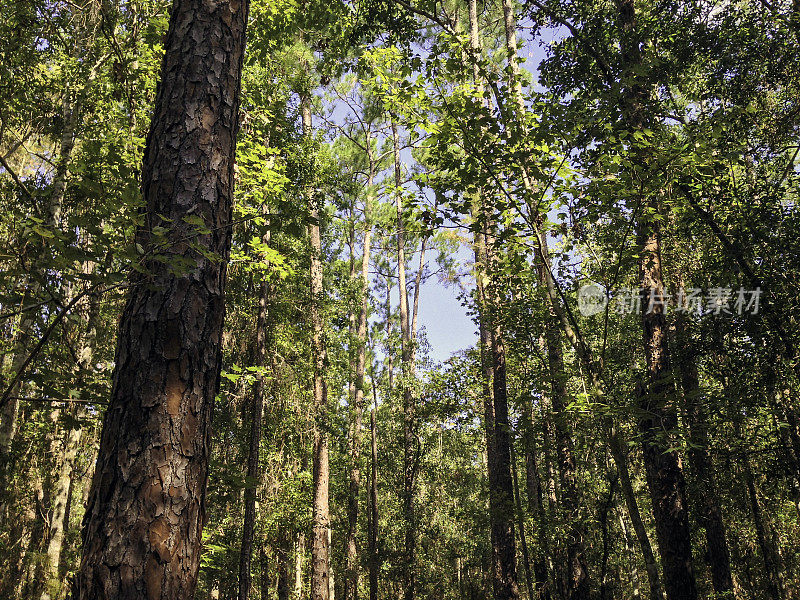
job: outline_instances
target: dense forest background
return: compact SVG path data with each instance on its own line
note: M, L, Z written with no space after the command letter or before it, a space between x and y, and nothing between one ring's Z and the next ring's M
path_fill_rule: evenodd
M361 1L249 0L218 0L7 0L0 10L0 598L389 599L800 599L800 210L798 199L800 136L800 3L796 0L365 0ZM450 286L475 322L476 345L437 363L418 319L431 285Z

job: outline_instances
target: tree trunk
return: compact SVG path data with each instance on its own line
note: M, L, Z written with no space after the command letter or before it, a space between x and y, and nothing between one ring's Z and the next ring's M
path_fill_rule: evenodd
M251 424L248 453L242 534L239 562L239 577L238 600L248 600L252 584L251 564L256 516L256 491L260 476L260 451L262 432L262 424L265 401L265 379L263 373L258 373L253 389L251 408ZM262 368L266 365L270 342L269 337L269 311L271 291L268 276L265 272L259 290L259 304L256 323L255 366ZM261 240L267 245L270 241L270 233L268 229Z
M348 531L346 549L345 600L357 600L359 579L358 554L356 539L358 520L358 498L360 490L360 456L362 417L364 406L367 341L367 322L369 303L369 273L371 249L372 225L370 221L370 199L367 195L364 208L365 227L360 280L361 292L361 303L356 330L357 351L356 355L355 378L354 417L351 440L351 468L348 501ZM370 172L367 186L372 186L373 174L372 161L370 161ZM369 148L369 137L366 144Z
M637 599L641 597L640 588L640 582L638 569L635 562L635 553L625 521L622 511L619 512L619 521L623 536L627 558L626 562L628 567L631 581L632 592L631 597Z
M369 590L370 600L377 600L379 579L378 532L377 480L377 439L376 416L376 409L374 406L370 413L371 453L370 509L369 548L370 553L369 564Z
M200 562L213 401L219 386L226 267L231 237L230 227L240 84L248 9L247 0L211 4L176 0L171 14L159 87L142 170L143 194L147 206L146 223L137 233L138 244L147 251L157 251L149 233L156 225L169 230L166 261L148 259L142 263L148 274L133 272L128 300L120 324L111 399L104 421L99 454L83 528L83 556L73 592L75 600L94 600L98 598L188 600L194 596ZM185 217L200 218L212 232L198 234ZM170 258L194 261L188 272L172 267ZM220 258L216 261L191 249L187 239Z
M370 496L370 512L368 521L369 551L369 592L370 600L377 600L380 568L380 559L378 547L379 530L378 487L377 481L378 475L377 417L378 399L378 390L374 362L371 362L371 370L373 405L370 414L371 459Z
M560 480L561 502L569 529L566 542L567 548L566 598L570 600L584 600L589 598L590 587L588 566L586 562L584 544L585 531L581 524L579 513L579 499L576 484L576 464L573 441L570 433L566 411L567 394L564 379L565 375L562 349L558 333L553 327L555 316L551 310L550 318L545 325L545 335L551 390L551 401L554 418L554 433Z
M493 242L491 235L493 224L482 193L478 192L473 200L473 214L475 218L475 228L476 286L478 293L479 324L483 373L487 466L490 496L490 514L493 563L492 568L492 583L495 599L502 600L519 598L516 562L516 544L514 530L514 493L511 457L512 435L508 415L508 399L506 377L506 355L502 329L493 311L499 310L496 294L486 288L486 284L491 287L490 268L490 247ZM471 52L476 56L481 52L476 1L470 0L469 7ZM479 73L474 65L473 72L476 87L480 89Z
M61 459L61 464L52 495L52 511L44 574L44 582L45 588L41 596L41 600L48 600L52 597L59 597L61 585L60 568L62 551L65 532L68 525L67 519L69 498L75 460L78 454L83 430L79 423L69 429L64 437L63 452ZM79 422L86 414L86 406L79 406L73 411L72 418Z
M304 559L306 551L305 533L298 534L295 551L294 588L294 598L299 599L302 597Z
M76 405L71 415L74 422L65 433L59 473L53 485L52 498L52 512L50 522L45 564L43 576L44 588L40 600L49 600L53 596L58 597L61 591L61 581L60 570L64 539L69 523L69 506L73 482L73 474L83 432L80 421L87 415L86 405ZM93 354L95 339L94 329L96 305L90 307L87 338L79 356L82 368L88 368Z
M632 482L627 457L623 449L623 444L618 435L612 428L608 426L608 446L617 469L620 482L620 486L627 511L632 524L645 565L649 583L651 600L662 600L663 594L659 571L648 533L641 515ZM638 572L637 574L637 587L638 585Z
M397 245L401 334L402 387L403 395L403 429L404 451L402 498L402 507L404 522L404 536L405 554L403 562L402 574L405 600L413 600L415 595L416 565L416 526L414 504L415 465L416 461L415 434L416 406L414 395L409 379L413 376L412 356L413 350L412 330L410 324L406 270L405 240L402 210L402 197L400 190L402 184L399 139L396 123L393 118L391 124L393 143L395 185L398 191L396 195L397 225Z
M277 552L278 565L277 596L278 600L289 600L290 596L290 575L289 571L290 565L290 539L283 527L279 527L278 531ZM262 599L266 600L269 596L262 589Z
M734 591L730 563L730 554L727 541L726 529L723 519L717 491L713 465L709 451L710 445L706 412L701 394L696 362L696 354L692 347L691 334L686 314L679 314L675 321L678 351L678 364L686 411L690 442L688 452L689 465L696 480L695 485L700 515L699 521L705 532L708 557L714 592L720 595L733 595Z
M743 470L753 517L757 539L764 563L766 586L769 597L773 600L783 600L779 580L780 567L777 563L774 551L768 538L755 483L748 457L744 457Z
M314 431L313 464L312 564L311 569L311 600L328 600L330 593L330 539L328 417L327 387L324 375L327 359L322 316L323 288L322 251L320 227L321 210L320 199L308 188L309 234L311 249L310 290L311 295L310 314L312 329L312 348L314 369L313 389L316 419ZM305 95L301 100L302 108L303 132L306 137L311 137L311 118L310 99Z
M513 439L510 447L511 453L511 467L513 488L517 519L519 532L523 563L525 573L527 590L529 599L534 599L534 594L533 579L531 574L530 557L525 529L525 519L520 494L516 462L516 456Z
M19 409L19 395L17 386L10 391L12 395L2 408L0 414L0 483L5 494L6 487L5 483L7 470L11 467L9 463L12 443L16 434ZM3 358L2 387L5 388L7 384L19 371L26 358L26 347L30 333L35 321L33 311L26 311L21 314L14 330L14 342L13 351L5 354ZM27 286L20 306L24 307L29 304L31 297L31 286ZM5 499L0 498L3 504Z
M81 107L79 102L71 102L70 92L66 89L62 103L62 117L64 125L61 134L58 159L53 177L52 192L46 207L46 216L45 227L54 228L59 226L66 189L68 169L75 143L75 132ZM9 380L18 376L27 357L26 345L32 328L36 321L36 311L30 310L21 313L15 337L14 353L3 358L5 362L10 355L10 369L4 364L2 386L6 386L6 374ZM10 397L3 406L0 415L0 469L2 469L15 435L20 402L19 397L20 381L10 391ZM23 300L23 308L30 301L38 300L42 285L37 281L33 281L26 288ZM0 470L0 484L4 483L2 472Z
M586 560L584 542L585 530L581 523L579 512L579 500L576 484L576 464L573 442L566 413L567 393L565 382L565 371L561 341L557 325L555 310L551 304L549 311L549 317L545 323L544 339L550 383L550 393L554 424L553 428L559 472L561 503L569 530L566 542L567 548L566 583L565 596L568 600L585 600L589 598L590 588L589 572ZM550 256L545 236L542 240L540 251L542 264L538 266L539 283L546 286L546 271L549 267ZM515 40L510 46L516 48Z
M671 447L670 434L677 429L677 413L674 405L675 389L672 383L665 304L651 301L663 298L665 289L661 266L660 227L655 217L659 212L658 200L653 197L639 197L643 214L637 218L637 241L640 249L639 276L642 303L641 320L647 368L646 380L639 385L639 402L641 413L639 420L645 468L653 509L656 531L664 574L664 586L668 600L695 600L697 593L692 563L691 538L684 478L677 454ZM638 72L642 64L641 40L637 31L634 0L621 0L617 3L622 31L621 51L627 77L631 82L622 89L622 114L628 129L635 133L645 128L646 118L645 112L651 91L641 82ZM632 173L634 180L639 176L638 169L647 169L648 158L644 150L634 150L636 169Z
M670 362L666 320L662 305L651 310L642 310L643 339L647 361L648 381L640 384L639 395L641 414L639 419L645 468L653 509L656 531L664 574L664 586L669 600L694 600L697 596L692 561L691 540L684 480L676 452L670 449L671 444L667 436L677 429L677 417L672 403L675 391L670 379ZM648 302L651 294L662 295L664 288L661 270L659 236L655 223L641 223L639 229L640 244L643 249L639 270L643 301Z
M536 585L536 594L532 597L542 600L550 600L551 596L546 558L550 556L549 543L547 527L547 516L544 509L543 489L541 483L536 456L536 447L533 429L533 403L529 398L526 412L528 416L524 437L525 465L528 512L534 516L537 524L536 536L538 541L539 552L534 559L533 568Z
M492 386L494 405L495 445L494 466L496 477L496 487L489 492L495 497L496 507L494 523L497 561L494 585L496 600L519 599L516 564L516 547L513 522L514 518L513 485L511 470L511 442L512 436L508 414L508 402L506 378L506 359L504 341L499 325L494 325L490 336L492 352Z

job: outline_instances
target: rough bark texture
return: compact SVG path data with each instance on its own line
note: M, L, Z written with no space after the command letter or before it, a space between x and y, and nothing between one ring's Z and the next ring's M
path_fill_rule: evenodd
M192 598L196 587L205 515L204 501L208 472L212 404L219 385L226 268L230 245L231 208L240 83L248 5L246 0L211 2L176 0L172 11L153 119L147 141L142 176L147 221L137 233L137 242L147 250L190 262L183 271L155 259L144 262L149 273L133 273L132 285L120 324L111 399L104 421L99 454L83 527L83 556L73 592L75 600L123 599L178 600ZM169 245L156 249L149 234L155 226L166 227ZM201 218L211 232L199 233L183 219L190 216ZM220 258L213 261L191 247L194 243Z
M643 310L642 315L643 338L647 362L648 381L640 386L640 402L641 414L639 421L645 470L653 508L653 513L664 575L664 588L669 600L693 600L697 595L692 563L691 540L684 480L677 454L669 449L671 444L667 434L677 428L677 419L673 402L676 392L670 380L670 361L665 314L662 307L656 307L651 311ZM639 272L644 305L653 294L662 294L664 289L662 276L658 233L653 223L639 225L643 249Z
M244 514L242 528L242 538L240 550L238 600L248 600L252 585L251 565L256 516L256 490L260 477L259 458L262 433L262 424L265 400L265 379L263 374L259 374L254 384L251 406L251 424L247 464ZM270 285L266 273L259 288L259 305L256 326L256 339L254 360L255 366L264 367L266 362L269 342L268 337L270 293ZM268 230L262 239L265 244L269 243L270 235Z
M313 378L313 389L316 421L314 431L313 460L312 562L311 567L311 600L327 600L330 596L330 536L328 420L327 386L324 375L327 359L322 312L323 291L322 249L320 227L321 212L318 198L308 189L309 223L308 227L311 251L310 286L310 318L312 326L312 347L314 371ZM311 111L308 97L302 97L302 108L303 130L305 136L311 136Z

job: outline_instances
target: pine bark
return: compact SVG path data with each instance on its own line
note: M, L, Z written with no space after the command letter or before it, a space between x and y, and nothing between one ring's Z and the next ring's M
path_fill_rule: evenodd
M194 596L200 562L211 436L210 429L213 401L219 386L226 272L231 236L231 210L240 85L248 8L247 0L233 0L213 4L176 0L171 14L154 113L146 147L142 175L146 222L137 233L137 242L147 252L165 254L166 261L143 258L144 273L132 273L130 293L120 323L110 405L104 419L98 458L83 527L83 556L73 591L74 600L116 599L187 600ZM155 247L150 233L155 226L165 227L170 244L165 249ZM201 218L210 232L199 232L184 219L190 216ZM172 258L192 261L189 270L175 269ZM204 253L192 249L198 244Z

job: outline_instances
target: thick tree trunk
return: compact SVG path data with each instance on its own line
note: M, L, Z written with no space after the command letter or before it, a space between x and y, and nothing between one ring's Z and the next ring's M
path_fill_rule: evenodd
M684 480L676 451L670 450L671 442L666 437L678 427L675 408L672 404L676 392L670 380L670 363L666 319L662 306L642 312L643 339L647 361L648 381L640 386L639 399L641 411L639 426L642 436L642 447L646 476L650 493L664 576L664 586L668 600L694 600L697 596L692 561L691 540ZM640 224L640 238L643 250L639 270L643 302L648 302L652 294L663 295L664 288L661 270L659 241L655 223Z
M330 583L331 577L330 556L329 467L328 431L329 424L328 413L327 387L324 375L327 359L322 312L323 293L322 249L320 227L321 210L320 199L308 190L309 223L308 227L311 250L310 289L310 317L312 328L312 348L314 369L313 387L316 421L314 432L313 461L312 561L311 568L311 600L327 600L330 596ZM301 99L302 107L303 131L305 136L311 137L311 118L310 99L305 96Z
M147 251L167 253L166 261L147 259L143 264L149 273L133 273L130 294L120 322L111 400L104 421L99 454L83 528L83 556L73 591L75 600L119 599L188 600L194 595L200 561L213 401L219 386L226 269L231 237L230 227L240 84L248 7L247 0L232 0L215 4L176 0L172 11L153 119L147 142L142 175L144 198L147 206L146 223L137 233L137 242ZM164 227L171 242L166 251L151 243L150 231L157 226ZM211 232L198 234L185 217L201 218ZM170 257L195 263L188 272L175 268ZM187 239L220 258L211 259L193 250Z
M265 401L265 383L263 374L259 373L254 384L251 404L249 445L248 452L242 533L239 562L238 600L248 600L252 584L251 564L256 517L256 493L257 485L261 478L259 461L262 432L262 424ZM263 368L266 364L270 343L268 330L270 326L269 319L269 310L271 290L266 272L259 288L259 303L256 326L255 353L254 358L255 366ZM263 238L263 242L269 245L270 233L268 229Z

